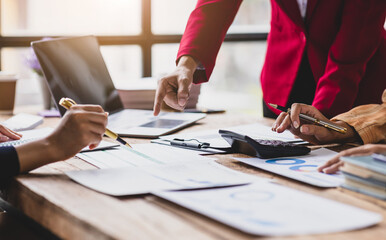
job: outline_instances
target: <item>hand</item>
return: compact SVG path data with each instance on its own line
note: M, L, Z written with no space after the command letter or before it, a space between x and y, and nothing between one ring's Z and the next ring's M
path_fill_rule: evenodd
M318 168L318 171L330 174L334 173L338 171L340 167L344 165L344 163L340 158L340 157L345 156L359 156L370 155L374 153L386 154L386 144L367 144L362 146L346 150L341 152L335 156L335 157L328 161L323 165Z
M108 114L103 111L102 107L94 105L77 105L72 107L67 112L54 132L45 138L19 145L15 147L18 155L20 167L20 172L26 172L44 165L72 157L82 149L87 146L88 146L92 149L96 147L102 139L107 123L107 118Z
M19 140L22 136L22 135L7 128L0 124L0 142L5 142L11 140Z
M155 98L154 109L154 115L157 116L161 109L162 102L165 101L166 104L175 109L180 110L184 109L188 100L189 96L190 89L193 81L193 74L197 66L197 65L193 58L189 56L182 56L175 70L171 73L162 78L158 81L158 85Z
M72 157L82 149L87 146L93 149L98 146L105 132L107 123L107 118L108 114L99 106L95 105L75 105L69 109L54 132L48 137L48 141L55 150L55 154L59 160L63 160Z
M294 135L299 137L309 142L314 144L318 144L334 142L346 142L359 140L355 131L351 126L346 123L342 121L335 121L333 122L326 118L319 110L312 106L304 104L294 103L291 108L290 114L282 112L278 117L272 127L272 130L281 133L287 129L289 129ZM314 118L338 125L346 128L347 132L343 134L326 128L319 125L310 124L310 123L306 121L300 120L299 115L301 113L310 116L314 117Z

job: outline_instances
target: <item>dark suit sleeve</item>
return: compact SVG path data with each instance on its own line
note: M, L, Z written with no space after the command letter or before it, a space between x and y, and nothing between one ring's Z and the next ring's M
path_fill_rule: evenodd
M15 148L11 146L12 147L0 147L0 182L6 179L16 175L19 173L20 169L19 161L17 153Z

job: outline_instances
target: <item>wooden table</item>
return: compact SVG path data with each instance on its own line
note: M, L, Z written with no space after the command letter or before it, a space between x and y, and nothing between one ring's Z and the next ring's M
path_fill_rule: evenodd
M250 236L169 202L153 196L131 197L112 197L92 191L70 180L63 172L73 170L93 169L95 167L77 158L73 158L66 161L48 165L35 170L28 174L15 178L6 189L2 197L14 206L61 238L70 239L200 239L250 239L255 238L264 239L268 238ZM341 188L322 189L314 187L251 167L233 160L229 155L216 155L218 162L231 168L262 177L274 179L281 184L296 189L355 206L382 214L384 219L382 223L369 228L355 231L332 234L279 238L283 239L367 239L386 239L386 202ZM208 116L193 126L181 132L188 132L258 122L271 125L272 120L240 115L218 114ZM58 119L45 120L44 126L56 126ZM149 140L139 139L127 139L131 143L140 143L149 142ZM335 217L332 212L331 218Z

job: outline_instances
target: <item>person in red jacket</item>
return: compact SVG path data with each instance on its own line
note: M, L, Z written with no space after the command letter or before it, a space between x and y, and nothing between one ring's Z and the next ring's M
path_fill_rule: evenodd
M380 103L382 92L386 87L386 32L384 28L386 9L386 0L271 0L272 11L271 28L267 41L267 51L264 65L261 75L261 84L263 92L264 116L275 118L279 112L269 107L267 102L289 107L296 102L300 103L311 104L323 113L326 117L331 117L347 111L356 106L371 103ZM237 12L242 0L199 0L188 21L186 29L181 41L177 57L177 67L173 72L159 80L154 107L154 115L159 115L162 100L171 107L181 110L185 107L192 83L202 83L208 81L211 75L219 49L230 26Z

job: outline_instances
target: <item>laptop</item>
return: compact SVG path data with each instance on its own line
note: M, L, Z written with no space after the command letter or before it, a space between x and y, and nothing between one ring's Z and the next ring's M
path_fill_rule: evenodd
M56 106L59 110L62 117L66 110L58 105L59 100L63 97L68 97L80 104L94 104L101 105L106 111L110 113L109 118L108 128L122 136L131 137L157 138L158 136L165 135L188 126L205 117L206 114L170 112L163 112L158 117L154 117L152 110L124 109L120 98L111 78L101 53L98 42L95 36L84 36L80 37L62 38L45 41L36 41L31 44L40 64L51 93L55 101Z

